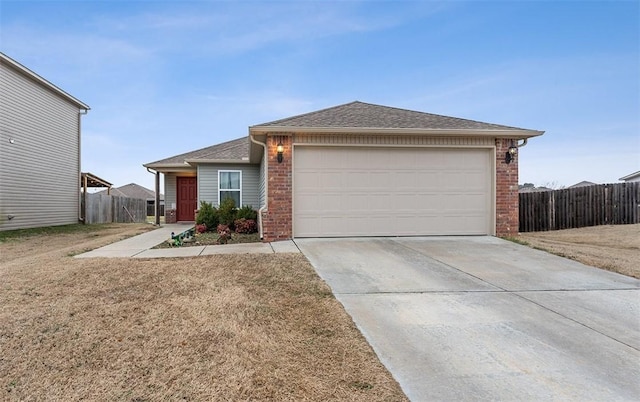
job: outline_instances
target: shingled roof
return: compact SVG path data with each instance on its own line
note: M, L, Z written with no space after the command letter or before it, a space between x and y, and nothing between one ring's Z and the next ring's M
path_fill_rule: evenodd
M248 160L249 154L249 138L247 136L233 140L174 156L143 165L152 168L154 167L186 165L188 161L196 161L200 160L205 161L244 161Z
M155 199L155 192L135 183L131 183L126 185L115 188L115 187L110 189L110 194L114 196L118 196L131 198L144 199ZM109 190L103 190L96 193L106 194ZM164 201L164 195L160 193L160 199Z
M438 135L467 135L494 136L504 138L527 138L543 134L544 132L476 121L354 101L349 103L249 127L250 134L259 136L271 132L325 132L362 133L384 133ZM249 136L174 156L143 165L149 168L180 169L189 168L198 163L240 163L259 162L260 153L258 147L251 148Z
M292 128L365 128L388 129L467 130L525 130L520 128L500 125L415 111L354 101L349 103L270 122L252 126L251 129L283 127Z

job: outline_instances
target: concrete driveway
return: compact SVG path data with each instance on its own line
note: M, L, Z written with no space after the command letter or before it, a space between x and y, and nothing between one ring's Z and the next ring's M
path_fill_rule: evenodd
M398 381L409 398L414 401L449 400L581 400L615 401L640 399L640 280L608 272L492 237L430 237L424 238L298 239L296 243L350 314L381 360Z

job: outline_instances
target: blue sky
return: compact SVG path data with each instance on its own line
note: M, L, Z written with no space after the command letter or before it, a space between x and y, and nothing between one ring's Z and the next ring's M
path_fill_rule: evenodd
M142 164L246 135L249 126L356 100L488 122L547 131L520 150L520 181L559 187L587 180L599 183L611 182L640 169L640 2L607 1L603 2L437 1L303 1L299 2L155 1L4 1L0 2L0 50L92 107L83 119L82 168L119 186L134 182L153 189L153 177Z

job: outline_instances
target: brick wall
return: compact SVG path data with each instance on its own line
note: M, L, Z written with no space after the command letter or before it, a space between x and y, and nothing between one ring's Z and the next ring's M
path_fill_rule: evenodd
M268 205L268 210L264 212L262 217L264 241L273 241L293 238L292 227L292 137L285 135L272 135L267 138L268 152L268 189L267 193ZM518 234L519 224L518 204L519 200L518 189L518 154L508 165L505 161L505 155L512 142L510 139L496 139L496 235L500 237L512 236ZM284 150L282 163L278 163L276 148L278 143L282 143Z
M267 194L268 210L263 213L262 219L264 241L272 241L288 239L292 238L292 137L283 135L274 135L267 138L268 154L268 187ZM282 143L284 149L282 162L278 163L276 148L278 143Z
M508 165L505 161L505 155L513 140L500 138L496 140L496 236L505 237L517 235L519 228L519 217L518 170L518 164L519 157L518 153Z

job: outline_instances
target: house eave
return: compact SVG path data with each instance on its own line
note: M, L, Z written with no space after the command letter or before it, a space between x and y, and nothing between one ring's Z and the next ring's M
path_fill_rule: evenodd
M188 159L181 163L155 163L143 164L143 167L162 172L170 172L193 171L195 170L198 164L252 164L251 160L225 159Z
M191 165L183 163L150 163L148 164L143 164L143 167L155 170L159 172L176 172L191 171L195 171L195 167Z
M234 159L187 159L184 161L190 165L205 164L251 164L250 159L240 159L242 160Z
M544 134L544 131L529 130L521 129L436 129L414 128L388 128L366 127L349 127L345 128L337 127L306 127L284 126L254 126L249 128L250 134L257 135L273 133L328 134L367 134L390 135L410 135L433 136L455 136L464 137L466 136L521 139L535 137Z
M625 181L639 177L640 177L640 171L637 172L633 173L632 173L628 175L622 177L617 180L624 181Z
M69 102L75 105L80 109L86 111L90 110L89 106L66 92L21 64L1 52L0 53L0 60L16 71L46 88L55 93Z

